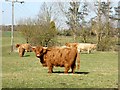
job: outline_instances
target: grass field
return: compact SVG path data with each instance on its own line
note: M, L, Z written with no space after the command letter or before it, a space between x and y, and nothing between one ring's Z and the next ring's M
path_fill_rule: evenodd
M70 74L72 73L66 74L63 73L64 69L65 68L58 67L54 67L53 71L55 72L51 74L49 74L47 73L48 69L43 67L42 66L38 59L36 58L34 53L32 52L27 52L23 58L19 57L17 52L9 53L10 49L10 37L9 33L4 32L3 34L2 41L2 87L5 88L117 88L118 86L118 53L116 52L99 52L97 51L91 54L86 54L84 53L80 54L81 64L80 70L76 70L75 74ZM24 43L24 39L19 35L16 35L15 38L15 43L21 42L19 43Z

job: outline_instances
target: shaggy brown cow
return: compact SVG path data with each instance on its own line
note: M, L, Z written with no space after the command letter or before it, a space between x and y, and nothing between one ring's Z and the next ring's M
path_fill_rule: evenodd
M18 47L19 52L18 50L19 53L19 56L22 57L23 57L24 53L25 53L25 49L20 46L21 47Z
M25 51L30 52L32 51L32 48L30 44L16 44L16 48L18 48L18 52L20 57L24 57L23 56L25 52Z
M34 53L35 51L36 57L40 58L40 63L41 61L42 65L48 67L49 69L48 73L52 73L53 71L53 66L56 66L65 67L65 69L64 73L68 73L68 72L71 67L72 71L73 74L76 67L76 60L77 58L78 69L80 65L80 60L79 55L76 48L60 48L62 47L58 48L59 47L55 48L46 48L46 49L41 46L36 46L38 47L33 48Z
M77 48L78 43L66 43L65 45L69 47L76 47Z
M26 50L27 52L31 52L32 50L32 46L30 44L26 43L27 44L16 44L16 48L20 47L20 46Z

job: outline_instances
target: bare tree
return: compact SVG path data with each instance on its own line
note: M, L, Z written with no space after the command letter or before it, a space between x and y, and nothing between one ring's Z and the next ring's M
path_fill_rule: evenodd
M97 7L96 11L97 19L96 23L99 23L95 25L98 26L95 28L97 28L96 32L97 40L98 48L100 48L100 50L104 50L110 47L110 40L109 36L110 32L110 24L109 17L112 12L111 10L112 8L111 6L110 8L110 4L109 0L106 2L101 2L101 0L98 0L100 1L95 4L95 6Z
M76 30L78 29L79 21L79 10L80 2L74 1L73 1L69 3L69 7L68 10L65 10L63 6L61 5L63 4L59 4L61 10L65 16L66 16L67 20L66 22L70 29L71 30L72 30L74 38L74 41L76 41Z
M34 24L34 20L30 18L26 18L28 19L22 19L18 21L18 24L17 29L24 37L26 41L26 43L29 43L32 36L32 34L34 31L33 30L35 29Z
M38 17L34 19L30 19L30 18L26 20L23 20L21 23L23 24L19 24L19 31L21 31L21 32L25 38L27 42L29 42L34 45L50 46L54 45L55 44L56 44L55 38L57 33L55 22L55 21L52 20L52 7L47 6L47 5L45 2L40 9L40 12L38 13Z
M83 3L79 1L73 1L69 2L69 4L66 10L61 3L59 5L61 10L65 16L67 18L66 23L69 27L69 28L72 32L73 33L74 41L76 41L76 39L77 35L76 35L80 30L81 28L81 35L83 39L84 42L86 42L86 38L85 29L83 26L85 26L85 16L88 15L87 10L87 4L85 3ZM80 6L81 4L81 8Z

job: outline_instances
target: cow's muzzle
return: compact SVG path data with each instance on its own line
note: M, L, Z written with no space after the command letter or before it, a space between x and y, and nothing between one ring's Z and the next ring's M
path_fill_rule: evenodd
M40 57L40 54L36 54L37 57Z

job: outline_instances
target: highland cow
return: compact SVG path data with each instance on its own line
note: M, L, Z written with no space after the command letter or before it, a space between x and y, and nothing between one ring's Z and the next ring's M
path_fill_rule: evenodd
M52 73L53 71L53 67L56 66L65 67L65 69L64 73L68 73L68 72L70 68L72 69L72 73L76 72L75 71L76 65L76 58L77 60L77 65L79 69L80 64L80 60L78 52L76 48L71 48L67 47L69 48L65 47L67 48L56 47L46 48L46 49L41 46L37 46L37 47L32 48L36 55L36 57L38 57L43 66L48 67L49 70L48 73Z

